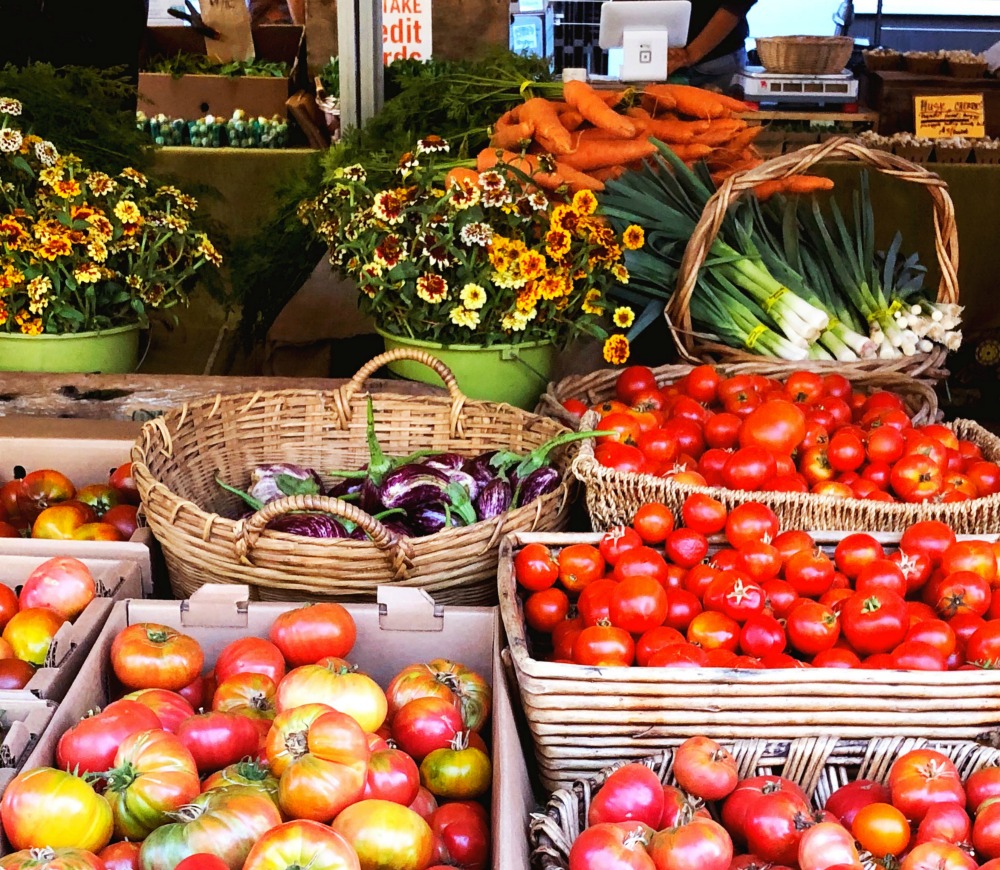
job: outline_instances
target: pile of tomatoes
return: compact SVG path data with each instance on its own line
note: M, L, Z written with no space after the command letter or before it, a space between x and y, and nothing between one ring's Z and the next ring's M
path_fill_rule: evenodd
M550 637L554 661L602 666L773 668L800 667L875 668L936 671L997 667L1000 661L999 545L979 540L958 540L950 527L937 520L915 523L902 534L898 548L888 551L869 533L848 534L827 554L803 531L779 531L778 519L769 507L750 501L731 510L706 494L696 493L685 499L679 528L669 508L656 502L640 507L631 526L612 530L596 545L578 542L555 551L537 542L522 547L514 557L515 577L524 594L523 609L527 626ZM726 544L711 552L709 537L724 532Z
M339 604L323 603L288 611L275 619L268 638L246 637L225 646L207 677L202 675L205 654L195 639L165 625L139 622L118 633L109 652L114 675L127 694L67 730L58 741L55 767L23 771L7 787L0 802L0 820L11 844L35 870L84 870L105 865L110 870L173 870L183 860L199 854L206 862L189 870L272 870L292 867L343 870L459 868L483 870L489 858L489 824L482 800L488 799L492 773L489 754L480 733L491 712L491 689L480 675L448 659L410 665L399 672L385 689L346 662L357 635L351 614ZM39 849L50 850L48 860L38 861Z
M0 690L25 688L37 668L46 664L54 638L65 623L74 621L97 595L97 585L88 567L82 561L69 557L56 557L43 562L34 569L17 592L10 586L0 583Z
M136 513L140 500L129 462L111 471L107 481L77 488L67 476L56 470L40 469L15 477L0 487L0 537L28 537L61 540L123 541L130 538L137 526Z
M674 383L659 389L651 369L636 366L625 369L617 379L616 399L595 406L601 416L595 456L602 465L624 472L646 473L674 479L680 483L748 491L814 493L835 497L891 502L958 502L1000 493L1000 464L985 460L977 444L958 438L952 429L940 424L913 426L904 401L894 393L880 390L869 395L856 391L843 375L797 371L782 382L754 374L725 377L705 364ZM563 405L574 415L590 410L581 401L571 399Z
M678 786L664 785L645 764L631 763L614 771L591 800L586 827L576 838L569 854L569 870L860 870L864 866L888 870L1000 870L1000 767L985 767L970 775L964 784L952 759L932 748L907 751L893 762L885 783L859 779L834 791L822 809L815 809L798 783L778 775L759 775L739 780L736 761L727 749L708 737L692 737L675 750L672 774ZM716 802L715 822L703 802Z

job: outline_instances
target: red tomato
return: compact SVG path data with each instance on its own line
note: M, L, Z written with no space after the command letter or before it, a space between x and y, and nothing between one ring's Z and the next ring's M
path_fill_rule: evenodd
M809 817L810 812L807 803L794 792L782 789L763 793L747 802L743 818L743 832L749 851L769 863L795 865L797 861L799 844L803 831L802 820Z
M580 664L599 666L630 666L634 659L635 644L630 634L623 629L608 625L597 625L584 628L573 643L573 660Z
M199 676L204 662L204 656L200 646L194 639L167 626L150 623L141 623L128 626L115 637L110 653L113 670L122 684L131 689L152 688L162 688L176 691L185 687Z
M220 684L239 674L259 674L269 677L275 684L279 683L285 674L285 665L284 658L278 647L266 639L248 636L229 643L219 654L214 669L216 682Z
M739 559L741 567L754 582L762 583L777 577L782 567L782 557L780 551L773 545L765 541L746 543L739 551Z
M921 454L912 454L903 456L892 468L889 481L895 493L906 502L923 502L933 498L942 492L944 485L944 476L942 468L929 457Z
M615 390L618 399L627 404L632 404L637 394L657 389L655 376L650 368L643 366L629 366L620 373L616 379Z
M835 550L834 559L837 569L849 578L854 580L859 575L863 567L873 560L884 558L885 554L883 548L872 536L865 533L855 533L847 536L840 541Z
M180 860L175 867L175 870L210 870L230 870L229 865L220 857L214 854L206 853L194 853Z
M665 625L661 625L643 633L636 643L636 664L640 666L647 666L654 655L667 646L686 643L685 637L676 629Z
M777 619L784 619L799 599L798 593L787 581L776 579L763 582L762 587L767 597L766 601L765 612L769 611Z
M103 524L110 525L115 528L123 540L129 540L138 528L137 509L133 504L118 504L108 510L102 517Z
M726 536L732 547L737 548L748 542L762 539L766 536L772 540L777 534L779 525L777 517L771 509L758 503L749 502L739 505L729 512L726 524Z
M713 611L703 611L693 618L687 629L687 639L690 643L695 644L706 650L721 648L734 652L738 647L740 631L740 625L733 619L725 614Z
M63 556L47 560L34 569L25 581L19 596L19 605L21 609L40 607L50 608L68 620L74 620L96 596L96 584L90 571L84 563L77 559Z
M676 441L669 431L662 428L657 428L640 434L637 445L639 450L649 463L657 465L669 465L673 463L678 454L678 446Z
M744 419L739 442L742 447L759 447L773 453L790 454L796 449L804 437L806 425L805 415L794 403L781 401L768 401L754 410Z
M908 584L902 571L896 563L888 559L884 558L874 560L863 566L855 581L855 588L858 593L866 595L883 591L890 591L904 598L908 590Z
M56 762L61 769L73 770L81 774L103 772L112 768L118 747L126 737L139 732L160 729L162 725L158 717L151 709L133 700L123 699L112 703L98 713L84 718L63 733L56 746Z
M863 465L865 460L865 448L861 439L855 434L841 431L834 434L827 449L829 463L836 471L841 472L855 471Z
M662 624L667 612L668 604L667 594L660 582L655 577L645 576L634 576L620 581L611 592L609 598L609 617L612 625L625 630L631 634L641 634Z
M943 671L948 669L948 657L935 647L927 643L919 641L904 641L891 652L895 669L904 670Z
M856 593L846 600L840 612L841 627L845 638L858 653L864 655L888 652L900 644L906 636L909 625L905 602L900 596L889 591L866 596Z
M109 845L97 853L97 857L102 861L106 870L139 870L139 853L141 844L128 841L120 841Z
M31 680L35 673L35 668L27 662L15 657L0 659L0 690L7 690L12 689L19 690L25 688Z
M255 756L260 742L260 733L251 719L234 713L213 711L192 716L178 725L177 736L192 754L201 773L219 770L244 758Z
M613 578L617 581L622 581L639 577L652 578L665 587L668 581L669 575L668 565L662 556L655 550L649 547L641 546L622 554L614 566L612 573Z
M661 503L647 503L639 508L633 519L633 527L646 545L657 545L663 543L674 527L674 518L671 510Z
M603 577L606 569L604 560L597 548L587 544L574 544L563 548L558 555L559 577L564 587L571 593L578 593L590 583Z
M803 832L798 844L797 859L800 870L831 870L836 867L846 867L861 870L862 866L853 837L840 823L825 821L808 828ZM867 836L871 833L866 825L863 833ZM893 807L888 807L888 811L892 811ZM873 835L870 840L876 841Z
M569 598L562 589L552 588L532 593L524 602L524 608L525 620L529 627L540 632L551 633L555 627L566 619L570 606Z
M570 414L578 418L582 417L589 409L585 403L578 399L574 398L570 398L561 403L563 408Z
M711 535L719 533L725 528L728 511L721 502L707 495L696 493L686 498L682 508L682 518L684 526L705 535Z
M676 828L666 829L655 834L647 850L657 870L728 870L733 857L733 844L729 835L722 826L710 819L695 817L691 821Z
M490 828L485 810L477 803L465 801L454 801L439 807L428 820L435 837L436 859L469 870L485 870L489 863L490 847Z
M931 805L917 829L914 843L918 844L926 842L939 841L956 844L967 843L971 837L971 822L964 805L957 803L940 803Z
M900 549L910 554L920 554L925 556L930 560L932 568L938 567L945 552L956 540L955 532L945 523L938 521L923 521L914 524L907 528L903 533L900 540Z
M701 603L693 593L683 589L670 589L667 596L668 600L667 614L664 619L664 625L685 632L696 615L702 611Z
M664 793L660 780L648 766L637 763L631 763L622 766L611 773L591 800L587 821L589 825L639 821L652 827L658 825L664 808Z
M895 761L890 770L888 783L893 804L913 822L919 823L933 804L948 803L963 803L966 797L957 768L948 757L937 751L928 749L918 749L906 753Z
M797 552L790 557L785 566L784 577L799 596L817 598L830 589L834 581L835 569L834 562L819 548L811 551L803 550Z
M704 424L703 433L707 446L713 448L730 449L735 447L739 441L739 434L743 421L737 415L725 412L712 415Z
M899 870L975 870L979 866L976 861L958 846L940 842L930 842L917 845L904 857L899 865Z
M602 578L592 582L581 592L577 602L577 610L583 622L583 627L590 626L596 626L604 619L606 625L610 619L610 600L611 594L618 585L617 581L610 578Z
M619 472L628 473L646 473L650 470L645 455L636 447L615 442L607 442L599 445L595 448L595 459L601 465Z
M948 547L941 557L940 569L943 574L950 574L961 571L967 571L976 573L985 580L991 583L997 578L997 558L991 545L985 541L975 540L958 541Z
M911 625L905 638L906 641L915 641L931 645L936 649L947 659L957 648L957 637L950 625L942 620L933 619L923 619Z
M629 550L643 546L642 540L633 528L625 526L620 526L611 529L604 534L598 548L600 553L608 565L614 566L622 555Z
M74 498L76 490L72 482L66 476L55 470L47 469L33 471L27 474L16 489L17 507L17 515L32 525L38 516L48 508Z
M674 751L674 764L673 773L680 787L697 798L708 801L721 800L733 792L738 782L737 763L729 751L712 739L700 735L686 740Z
M293 667L313 663L326 656L346 657L353 647L356 637L356 627L350 614L342 605L331 602L321 602L292 609L278 615L272 624L269 634L269 638Z
M639 823L598 823L583 830L574 840L568 856L568 870L596 870L602 868L617 870L657 870L646 849L649 828Z
M118 495L120 500L128 505L138 506L140 502L139 493L132 472L132 463L124 463L113 471L109 478L109 483Z
M601 418L598 425L601 430L612 434L597 436L597 443L602 444L614 442L625 445L636 446L642 433L638 420L632 412L622 412L609 414Z
M788 640L792 647L804 655L811 656L833 647L840 635L841 627L840 622L830 607L809 599L801 599L792 608L787 617L786 628Z
M559 566L553 558L551 552L547 546L539 543L529 543L519 550L514 559L514 569L517 582L525 589L534 592L552 587L559 578Z
M1000 493L1000 467L997 463L985 461L975 461L970 464L966 470L966 474L975 485L980 497Z
M699 564L708 554L708 541L704 534L687 528L679 528L672 531L668 536L665 543L665 551L668 558L675 564L689 568Z
M176 692L163 689L146 689L133 692L125 696L125 699L133 700L147 707L157 715L163 729L175 734L182 721L195 714L193 706L182 696Z
M667 646L654 653L651 657L648 664L649 667L673 667L700 668L710 666L708 654L705 650L688 643Z
M965 783L968 811L974 815L987 800L1000 798L1000 768L992 765L980 769L970 774Z
M787 638L783 626L772 616L762 614L751 617L744 623L740 633L739 645L741 650L747 655L763 659L771 655L780 653L784 651L787 643Z
M700 403L711 404L717 399L719 386L723 380L722 376L712 367L708 365L701 365L693 368L684 378L684 392Z
M938 614L944 619L949 619L959 614L984 615L989 608L992 595L989 583L978 574L970 571L957 571L944 577L928 586L928 593Z

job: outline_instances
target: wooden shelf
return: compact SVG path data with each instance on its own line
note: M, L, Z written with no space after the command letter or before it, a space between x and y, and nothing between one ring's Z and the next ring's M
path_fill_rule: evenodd
M737 117L747 120L770 121L809 121L839 123L875 123L879 113L865 109L852 113L846 112L804 111L786 111L769 109L742 113L738 113Z

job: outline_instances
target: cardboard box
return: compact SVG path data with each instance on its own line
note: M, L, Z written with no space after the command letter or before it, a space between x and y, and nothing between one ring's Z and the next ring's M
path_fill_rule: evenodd
M73 622L64 624L57 633L50 648L46 666L38 669L22 692L0 691L0 710L5 702L20 695L58 701L66 694L95 641L102 631L115 602L140 596L142 590L140 568L136 562L86 557L81 559L91 572L97 585L98 595ZM0 554L0 582L17 590L33 571L51 557L35 553L30 540L9 539L7 552ZM19 548L23 551L21 555L13 555L8 551Z
M66 474L78 487L106 481L111 471L129 460L131 450L142 424L129 421L0 416L0 485L12 479L15 467L23 467L27 471L52 468ZM62 555L84 559L93 558L136 562L139 567L142 583L141 592L127 594L137 597L152 596L154 575L151 548L156 544L149 529L140 527L128 542L67 541L0 539L0 556L36 554L45 558Z
M20 770L37 743L51 719L55 710L55 704L30 697L5 699L0 703L0 726L3 732L3 738L0 742L0 793Z
M498 616L496 608L437 606L422 589L379 587L378 604L346 604L357 624L357 641L349 659L384 687L398 670L411 663L441 657L455 658L493 681L495 701L492 732L494 777L492 799L494 841L493 870L528 870L526 820L532 803L527 775L498 652ZM105 705L111 698L109 654L115 635L129 624L151 621L172 626L196 638L204 648L208 667L229 642L248 635L266 636L275 616L299 605L286 602L248 602L248 588L234 585L206 585L186 601L133 600L116 602L104 627L43 736L26 761L27 768L52 765L58 738L89 710Z
M148 115L164 114L172 118L194 120L209 114L228 119L236 109L242 109L252 116L286 116L286 101L297 89L299 74L299 55L304 52L302 27L290 25L270 25L252 29L257 59L266 61L287 63L291 66L288 78L260 77L234 77L219 75L185 75L177 78L167 73L140 72L138 86L138 110ZM156 56L170 57L178 53L205 54L205 39L189 27L147 27L140 66Z

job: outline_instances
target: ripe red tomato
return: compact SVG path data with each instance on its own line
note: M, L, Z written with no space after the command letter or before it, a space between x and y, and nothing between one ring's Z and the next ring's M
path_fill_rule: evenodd
M871 561L860 570L855 582L855 590L861 594L869 594L884 591L893 592L901 597L905 596L908 590L908 584L902 571L896 563L888 559L884 558Z
M435 859L469 870L485 870L489 863L490 847L490 830L486 812L480 804L467 801L453 801L442 806L433 813L428 821L434 834L436 851Z
M673 529L665 541L665 551L667 556L674 564L687 568L693 567L705 559L708 552L708 541L705 535L692 529L684 528Z
M947 574L963 571L974 572L987 581L991 583L997 578L997 558L991 544L980 540L958 541L948 547L942 555L940 569L942 573Z
M598 549L607 564L613 567L621 556L629 550L644 546L643 542L636 531L628 526L618 526L607 531L600 541Z
M515 576L519 584L527 590L534 592L552 587L559 578L559 566L553 558L551 552L547 546L534 542L526 545L516 554L514 561Z
M151 623L138 623L130 626L120 632L114 639L110 653L113 670L122 684L131 689L160 688L176 691L187 686L200 675L204 660L204 656L200 646L194 639L168 626Z
M899 865L899 870L975 870L979 866L975 860L960 847L952 844L940 842L930 842L917 845L905 856Z
M751 502L740 504L728 513L726 525L726 537L732 547L737 548L748 542L762 539L766 536L771 540L777 535L779 526L778 519L772 510L766 506L758 503Z
M664 792L660 780L648 766L637 763L629 763L613 771L593 797L588 813L588 825L606 823L641 822L652 827L658 825L664 808Z
M674 752L674 775L680 787L695 797L706 801L721 800L733 792L738 782L737 762L730 752L714 740L703 736L697 736L685 740Z
M956 844L967 843L971 836L971 822L964 805L957 803L938 803L931 806L919 825L913 843L918 844L926 842L939 841Z
M88 567L78 559L62 556L47 560L34 569L25 581L19 596L19 607L23 609L39 607L50 608L68 620L74 620L96 596L96 584Z
M325 656L346 657L353 647L356 639L356 627L350 614L342 605L332 602L321 602L292 609L278 615L272 624L268 637L278 648L288 663L295 667L316 662Z
M753 445L739 448L728 457L722 469L722 482L726 488L743 491L757 491L775 475L777 468L774 456L771 452L763 447Z
M601 418L598 424L600 430L611 434L597 436L597 443L602 444L614 442L631 446L637 446L642 431L635 415L631 411L611 413Z
M602 466L624 473L648 473L650 470L648 462L644 454L639 448L626 444L615 442L605 442L595 447L595 459Z
M928 749L918 749L906 753L895 761L890 770L888 781L892 802L912 822L918 823L923 819L931 805L943 803L964 803L966 797L957 768L948 757L937 751Z
M966 470L967 475L975 485L980 497L1000 493L1000 467L997 463L985 461L975 461L970 464Z
M784 574L785 579L799 596L817 598L825 593L833 584L835 572L834 562L821 550L817 548L813 550L801 550L793 554L786 562Z
M784 619L799 599L798 592L786 581L778 579L763 582L762 587L766 595L765 613L769 612L777 619Z
M860 437L850 432L840 431L834 434L827 449L829 464L838 472L856 471L865 463L865 447Z
M524 609L525 619L529 627L540 632L551 633L555 627L567 619L570 605L569 598L562 589L552 588L532 593L524 602Z
M609 597L609 617L612 625L625 630L631 634L641 634L662 624L668 610L668 600L666 590L656 578L649 576L636 576L619 581L611 591Z
M577 611L583 622L583 627L590 626L595 626L603 620L607 624L610 619L610 598L612 591L618 586L617 581L610 578L602 578L592 582L581 592L577 602Z
M573 842L568 858L568 870L593 870L597 868L615 868L619 870L657 870L646 849L649 828L641 823L600 823L586 827Z
M133 700L123 699L112 703L98 713L84 718L63 733L56 746L56 760L59 768L76 771L81 774L107 772L113 765L118 747L126 737L139 732L159 729L163 727L156 714L146 706Z
M958 571L942 577L939 581L932 581L927 589L937 613L945 620L960 614L984 615L989 608L992 595L989 583L978 574L970 571Z
M744 623L740 633L739 645L742 652L748 655L762 659L772 655L784 652L787 642L785 630L782 625L775 617L763 614L752 616Z
M875 538L865 533L855 533L847 536L840 541L835 549L834 558L837 569L850 579L856 579L863 567L873 560L884 558L885 554L882 547Z
M217 855L208 853L194 853L180 860L176 865L175 870L206 870L229 870L229 866L222 858Z
M655 376L650 368L643 366L628 366L617 376L615 387L616 395L621 402L631 405L637 394L657 389Z
M246 757L255 757L260 741L260 732L251 719L234 713L214 710L189 717L178 726L177 736L192 755L201 774L221 769Z
M889 481L895 493L906 502L923 502L933 498L941 493L944 487L944 473L941 467L929 457L922 454L912 454L903 456L892 468Z
M580 418L589 410L588 406L581 400L574 398L570 398L565 400L561 403L564 410L575 417Z
M909 627L909 622L905 602L902 597L891 592L882 592L867 596L856 593L845 601L840 612L841 627L845 638L854 650L863 655L889 652L902 642Z
M922 641L904 641L893 650L891 654L895 669L904 670L943 671L948 670L948 657L935 647Z
M121 841L109 845L97 853L97 857L102 861L106 870L139 870L139 853L141 844L128 841Z
M646 546L642 546L622 554L614 566L612 573L613 578L618 582L637 577L646 577L654 579L661 585L666 587L669 577L669 570L666 560L655 550Z
M132 472L132 464L128 462L121 465L112 472L109 478L109 483L124 504L137 506L141 503L137 487Z
M804 829L803 820L808 819L810 814L807 803L792 791L782 789L763 793L748 801L744 812L742 829L748 850L766 862L776 864L797 865L799 843Z
M759 447L773 453L790 454L797 448L805 436L806 424L805 414L792 402L770 400L754 410L744 419L739 438L739 442L742 447Z
M655 833L647 851L658 870L685 870L689 868L701 870L728 870L733 857L733 843L725 829L713 820L700 817L696 817L686 824Z
M833 647L840 635L842 625L831 608L811 599L799 599L788 614L786 622L787 639L794 649L808 657Z
M701 493L694 493L686 499L682 507L682 518L684 526L705 535L712 535L721 532L725 527L728 512L724 505L716 499Z
M697 401L706 404L712 404L717 399L719 386L723 381L722 376L712 367L708 365L701 365L693 368L683 379L683 388L685 393Z
M558 555L559 577L564 587L571 593L577 593L581 591L590 583L603 577L606 569L605 562L598 549L588 544L574 544L563 548Z
M122 540L129 540L138 528L137 509L134 505L126 504L119 504L110 508L102 517L102 524L114 527L120 535Z
M142 704L154 712L160 721L163 729L175 734L181 722L194 714L195 710L185 698L176 692L163 689L143 689L131 693L123 697Z
M630 666L634 661L635 644L630 634L623 629L610 625L586 626L579 634L573 644L573 660L580 664L598 666Z
M670 589L667 596L668 600L667 614L664 619L664 625L675 629L679 631L686 632L691 622L697 614L702 611L701 603L694 594L684 589Z
M284 657L276 645L263 638L248 636L229 643L219 654L214 669L216 682L220 684L239 674L260 674L268 677L277 685L286 673Z
M824 821L807 828L803 833L798 843L797 858L800 870L833 870L833 868L862 868L853 835L837 822ZM875 825L868 825L862 832L874 842L877 837L868 828ZM888 841L888 832L878 831ZM894 809L888 806L888 811Z
M714 611L703 611L692 618L687 630L687 639L690 643L695 644L706 650L711 650L720 648L735 652L739 645L740 625L734 619L722 613Z
M762 583L777 577L781 570L783 560L780 551L770 543L763 541L747 543L739 549L739 561L742 568L755 583Z
M669 508L660 503L648 503L641 506L636 513L631 524L646 545L657 545L663 543L674 527L674 517Z
M636 664L643 667L648 666L651 659L654 655L667 646L686 643L686 638L677 629L662 625L644 632L636 642L636 650L635 654Z
M731 449L739 443L739 435L742 424L741 418L734 414L726 412L721 412L711 416L704 424L703 433L707 446L712 448Z

